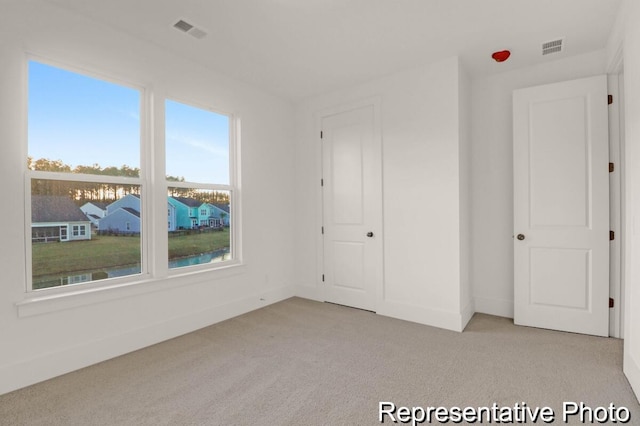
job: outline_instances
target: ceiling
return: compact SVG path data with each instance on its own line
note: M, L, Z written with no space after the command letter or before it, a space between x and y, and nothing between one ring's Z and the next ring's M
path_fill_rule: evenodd
M134 0L46 0L132 35L149 41L224 74L229 75L282 97L295 101L313 95L341 88L458 54L469 72L475 75L499 72L604 48L621 0ZM197 39L172 27L180 18L208 32L204 39ZM561 37L565 38L565 51L542 57L541 43ZM491 52L510 49L513 55L507 62L497 63L491 59Z

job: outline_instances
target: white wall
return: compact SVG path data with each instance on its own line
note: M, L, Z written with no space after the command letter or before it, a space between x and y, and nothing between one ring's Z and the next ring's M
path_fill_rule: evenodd
M624 358L624 371L637 396L640 396L640 263L638 259L640 255L640 26L636 23L640 22L640 3L634 0L625 0L620 11L620 18L617 22L618 28L613 32L609 56L613 56L620 40L615 40L619 34L624 48L623 60L624 64L624 101L625 139L624 143L626 220L624 233L625 241L625 270L624 281L625 285Z
M459 102L465 96L459 96L459 60L453 57L434 64L419 67L345 90L312 98L301 103L297 108L296 185L296 269L297 295L323 300L318 261L320 234L320 149L318 139L318 111L331 107L376 96L381 98L383 161L384 281L384 295L377 305L377 313L460 331L468 320L461 313L461 274L464 269L461 258L461 226L465 221L460 214L461 192L460 155L460 125Z
M600 51L548 62L535 66L483 77L476 77L472 84L472 247L472 271L475 306L475 311L513 318L513 160L512 137L512 92L516 89L580 78L605 73L606 51Z
M293 108L289 103L198 66L150 44L39 1L3 2L0 19L0 178L4 184L5 208L0 210L1 223L5 224L0 246L0 339L0 394L24 386L176 336L293 295L293 224L294 220ZM35 53L54 60L148 86L159 96L155 105L161 105L164 94L239 114L242 120L242 181L244 265L227 270L160 279L138 285L41 301L22 306L19 317L16 305L25 300L25 217L23 179L26 161L25 125L26 121L26 52ZM166 212L166 198L158 204Z

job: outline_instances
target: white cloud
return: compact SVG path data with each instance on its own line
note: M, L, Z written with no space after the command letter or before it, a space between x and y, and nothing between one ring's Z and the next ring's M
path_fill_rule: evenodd
M228 155L228 148L218 146L214 143L209 141L205 141L194 138L189 137L182 135L167 135L168 141L172 141L176 143L186 145L212 154L217 157L224 157Z

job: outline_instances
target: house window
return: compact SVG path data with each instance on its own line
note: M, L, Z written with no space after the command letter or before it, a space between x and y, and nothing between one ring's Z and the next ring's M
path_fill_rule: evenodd
M234 157L235 147L233 117L171 100L165 100L166 167L169 203L173 205L176 231L169 231L168 256L170 269L199 265L233 261L238 257L234 245L235 222L232 218L230 208L237 190L235 186ZM215 229L210 226L209 218L214 205L228 206L221 211L232 226ZM199 211L202 221L195 218ZM190 232L180 231L191 228Z
M91 223L80 207L90 202L113 204L129 194L136 194L139 205L127 205L141 217L140 195L145 184L140 168L141 136L141 90L74 72L36 61L28 61L28 132L27 185L30 189L31 262L28 289L35 290L119 276L138 275L142 270L142 243L139 235L125 239L110 235L108 230L118 226L118 218L110 215L99 219L100 235L93 238L86 230ZM52 244L49 237L37 229L59 229L59 240L64 244ZM69 239L67 233L70 227L73 238Z

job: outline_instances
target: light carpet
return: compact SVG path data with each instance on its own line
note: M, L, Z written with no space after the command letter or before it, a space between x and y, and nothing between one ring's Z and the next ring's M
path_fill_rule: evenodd
M552 407L559 417L564 401L583 402L591 407L615 405L627 407L633 416L629 424L640 425L640 406L622 372L622 340L595 337L516 326L509 319L480 314L475 315L462 334L394 319L341 306L293 298L194 332L0 397L0 425L378 425L378 403L389 400L399 406L444 407L463 406L509 406L524 402L530 407Z

